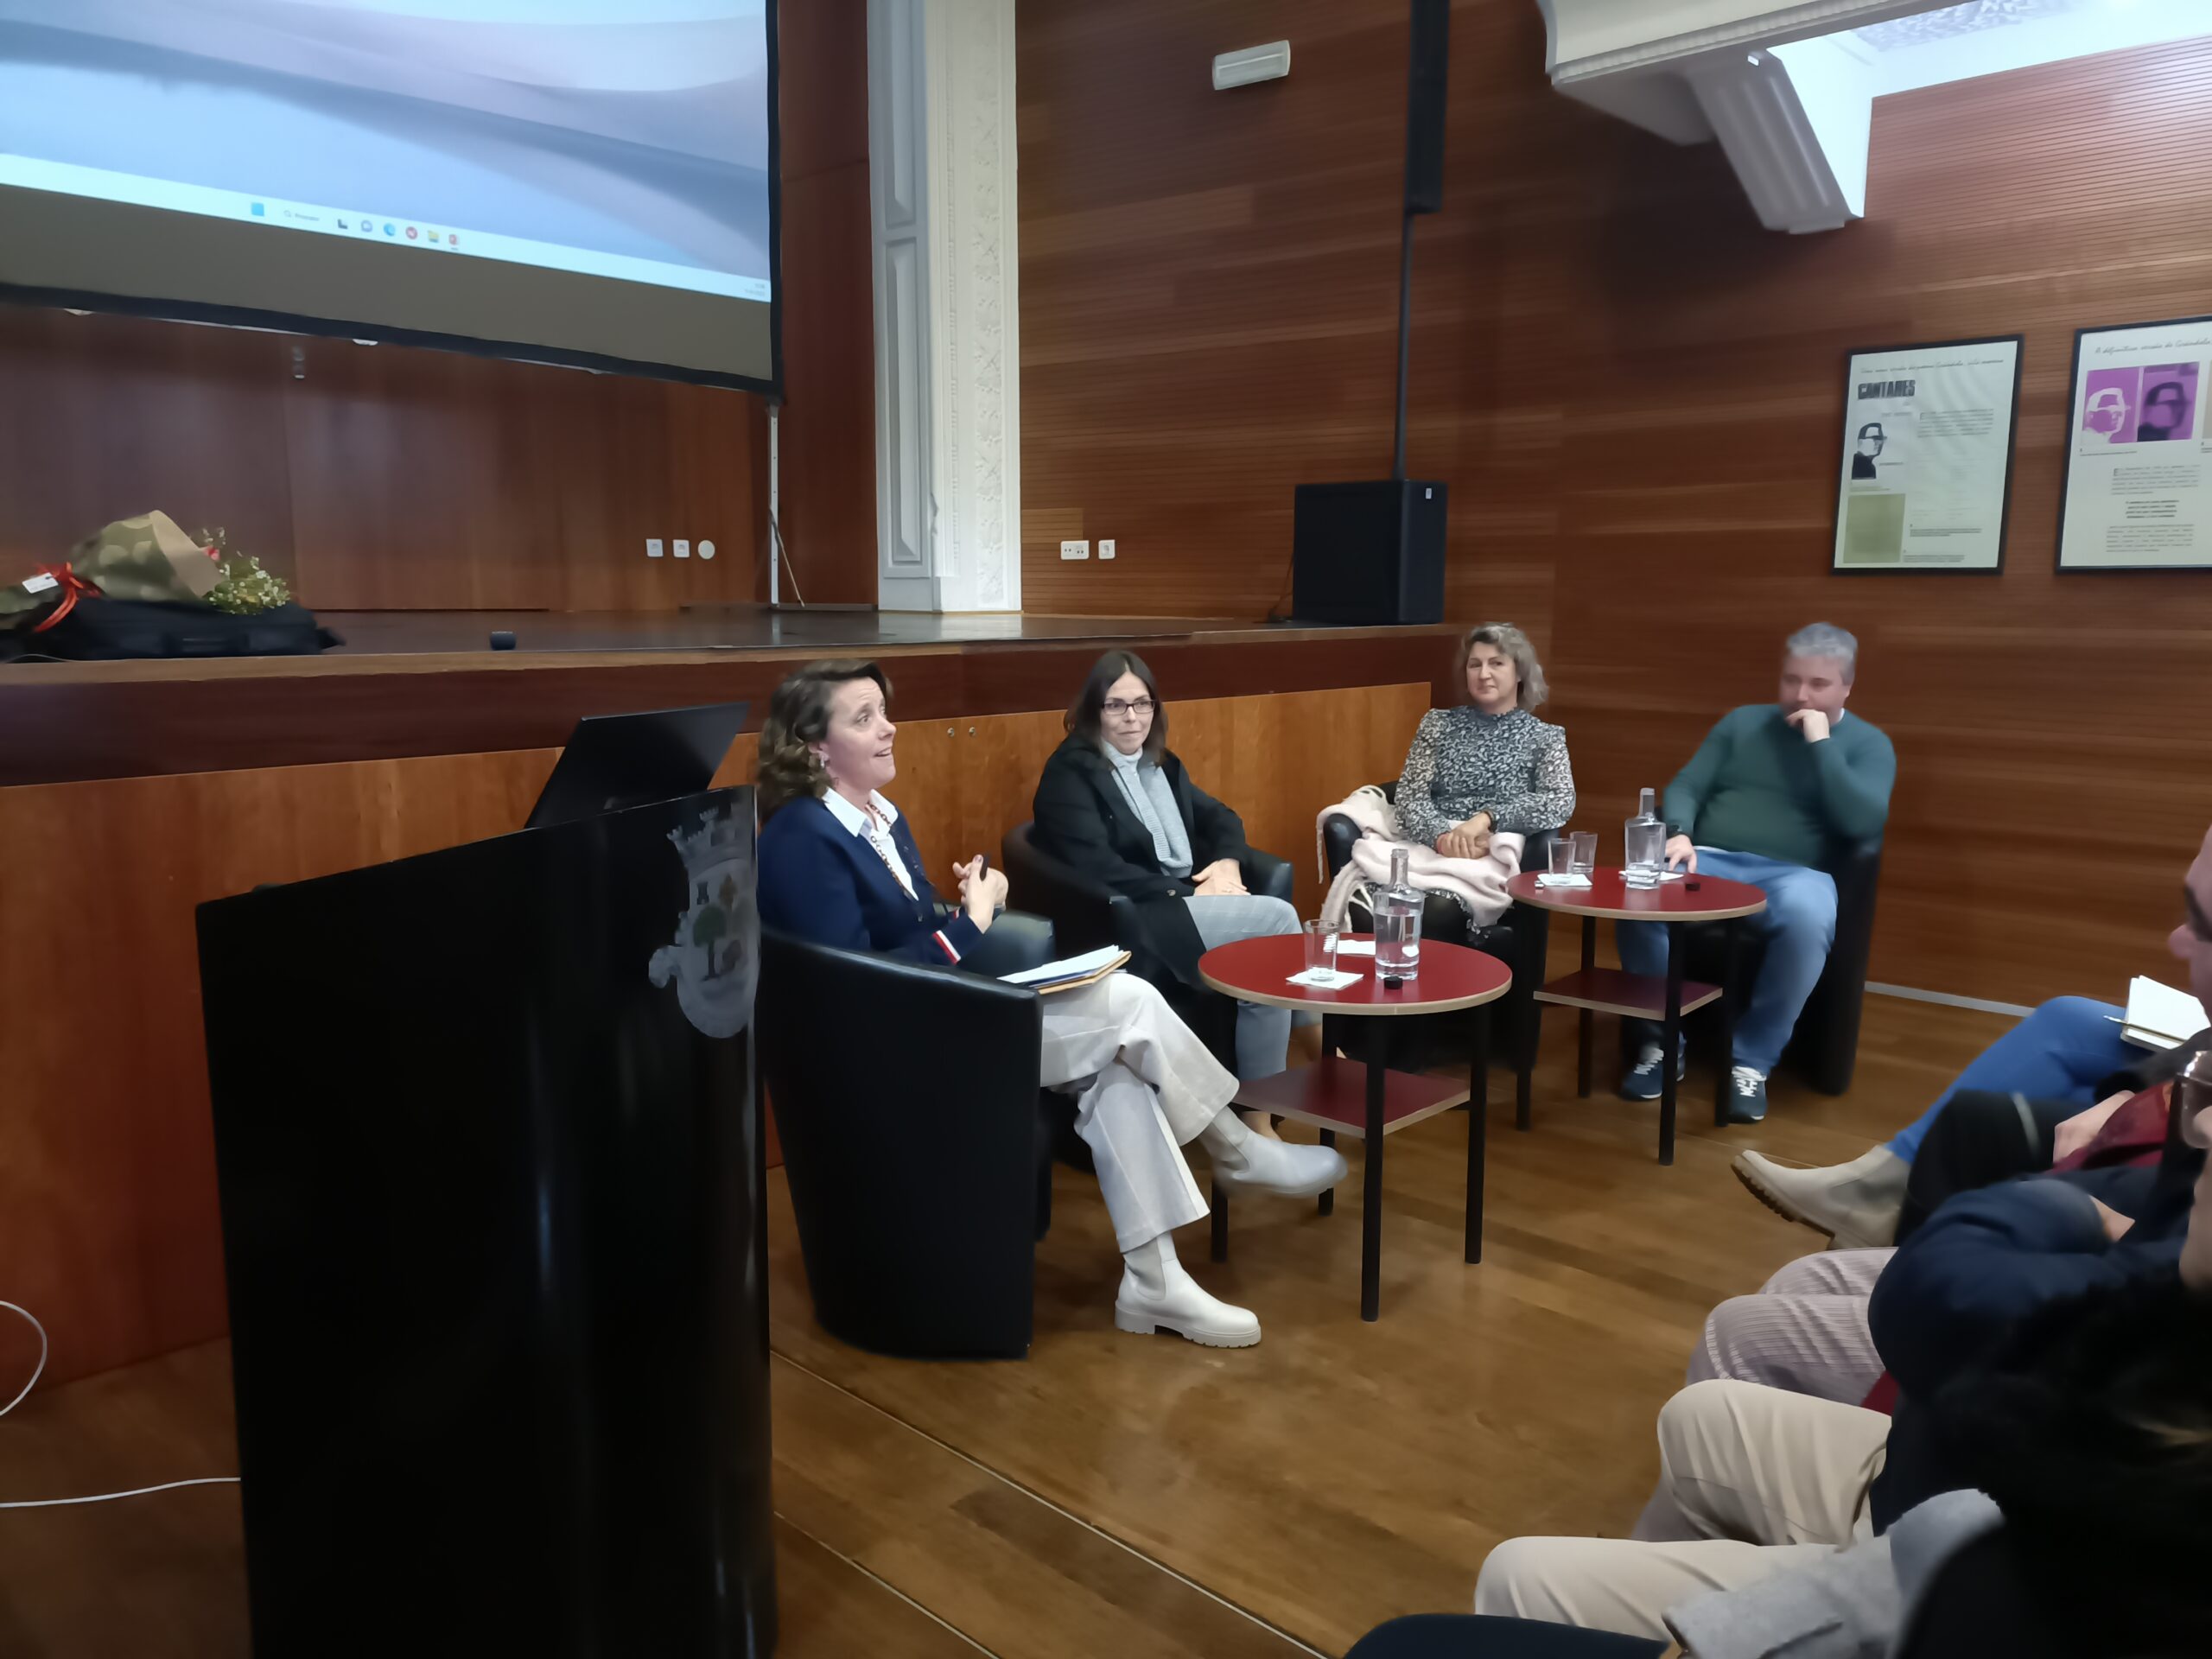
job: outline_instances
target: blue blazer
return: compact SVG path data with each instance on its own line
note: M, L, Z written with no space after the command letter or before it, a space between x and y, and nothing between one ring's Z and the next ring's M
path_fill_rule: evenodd
M958 963L982 940L983 931L960 909L944 912L904 814L891 824L891 836L916 889L910 899L867 837L849 832L819 798L790 801L760 830L756 854L760 916L766 925L830 947L888 954L938 966Z

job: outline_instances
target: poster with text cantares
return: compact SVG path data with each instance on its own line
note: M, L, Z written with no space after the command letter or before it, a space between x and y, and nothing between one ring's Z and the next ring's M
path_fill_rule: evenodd
M2212 359L2212 317L2077 331L2057 563L2061 570L2183 569L2212 567L2212 447L2198 404Z
M1994 573L2002 567L2022 337L2016 335L1855 353L1849 357L1833 569L1850 572L1909 570Z

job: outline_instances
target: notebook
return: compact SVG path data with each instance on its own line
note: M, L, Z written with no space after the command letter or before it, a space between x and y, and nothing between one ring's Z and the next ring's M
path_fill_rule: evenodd
M1129 951L1113 946L1105 946L1084 954L1000 976L1003 982L1029 988L1044 994L1094 982L1124 966L1131 958Z
M2131 980L2123 1024L2125 1039L2142 1046L2161 1050L2175 1048L2212 1025L2202 1003L2187 993L2143 976Z

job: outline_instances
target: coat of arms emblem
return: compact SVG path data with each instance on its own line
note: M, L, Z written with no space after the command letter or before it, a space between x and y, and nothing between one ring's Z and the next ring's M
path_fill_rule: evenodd
M690 1023L707 1036L727 1039L743 1030L750 1020L758 975L758 923L751 835L727 806L703 815L696 830L671 830L670 836L686 869L688 903L671 943L654 951L648 968L651 982L658 988L675 980L680 1004Z

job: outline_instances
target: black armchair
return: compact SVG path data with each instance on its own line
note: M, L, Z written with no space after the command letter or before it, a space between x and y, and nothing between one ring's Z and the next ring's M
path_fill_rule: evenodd
M1465 910L1446 894L1428 893L1422 912L1422 938L1465 945L1500 958L1512 969L1515 981L1503 1002L1511 1023L1514 1062L1533 1061L1541 1032L1541 1006L1533 1000L1545 976L1548 947L1548 913L1513 905L1490 927L1473 927ZM1418 1033L1408 1064L1421 1064L1434 1053L1465 1054L1464 1014L1438 1014L1407 1021ZM1361 833L1357 823L1343 814L1330 814L1322 823L1323 855L1332 880L1344 868ZM1547 868L1549 846L1558 832L1541 831L1527 836L1522 868L1536 871ZM1364 906L1355 904L1355 931L1370 931L1373 923ZM1380 785L1384 796L1395 804L1395 782ZM1357 1041L1360 1022L1350 1022L1355 1028L1347 1037ZM1517 1126L1529 1127L1524 1112Z
M1023 823L1008 832L1001 842L1001 863L1009 882L1009 901L1050 919L1062 954L1073 955L1110 944L1131 951L1134 969L1153 982L1224 1065L1234 1071L1236 1001L1201 988L1186 985L1161 970L1151 956L1135 902L1105 887L1036 846L1031 823ZM1287 861L1254 849L1243 861L1243 879L1251 893L1291 899L1294 890L1294 869Z
M830 1333L863 1349L907 1357L1023 1357L1032 1339L1034 1243L1049 1221L1052 1123L1039 1095L1041 1022L1035 993L970 973L824 947L764 928L757 1013L762 1069L776 1117L803 1257L817 1318ZM866 1041L855 1041L855 1010L866 1010Z
M1847 1092L1854 1073L1882 855L1882 842L1877 840L1858 845L1827 867L1837 887L1837 929L1823 972L1800 1015L1783 1059L1817 1090L1834 1096ZM1717 926L1689 929L1688 976L1730 986L1732 999L1738 1001L1754 982L1763 960L1764 948L1756 939L1744 939L1733 975L1727 973L1724 931Z

